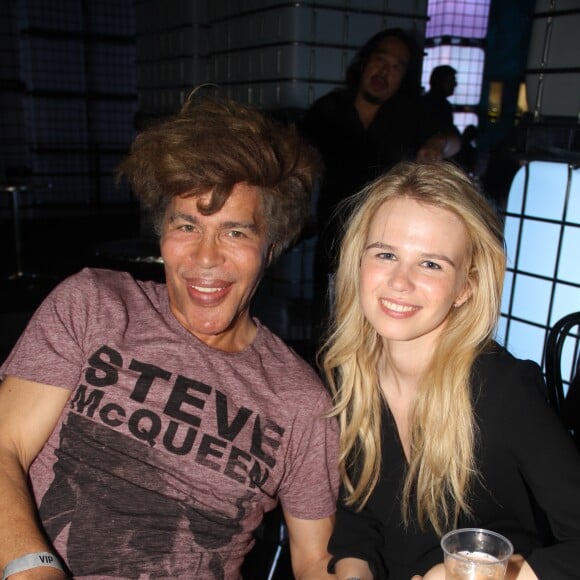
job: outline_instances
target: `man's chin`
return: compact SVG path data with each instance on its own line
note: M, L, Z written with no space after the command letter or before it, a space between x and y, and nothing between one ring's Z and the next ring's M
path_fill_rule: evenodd
M389 97L375 94L367 91L364 91L362 94L363 99L368 103L374 105L380 105L387 101Z

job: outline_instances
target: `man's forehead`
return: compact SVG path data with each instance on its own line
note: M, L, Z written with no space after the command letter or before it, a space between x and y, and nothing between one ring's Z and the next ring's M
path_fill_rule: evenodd
M245 185L235 186L220 208L208 213L203 210L210 200L211 192L190 195L184 194L173 197L172 201L167 208L167 214L181 217L188 216L192 219L199 219L203 221L209 218L213 221L217 220L229 223L242 223L262 225L263 217L263 205L260 189Z
M410 60L410 52L408 47L404 41L396 37L386 37L378 44L373 52L393 55L398 57L406 63Z

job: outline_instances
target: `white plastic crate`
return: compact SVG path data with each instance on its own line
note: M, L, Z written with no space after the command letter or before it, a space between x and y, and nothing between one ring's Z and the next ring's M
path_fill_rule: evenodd
M86 103L82 98L54 99L41 97L29 96L25 100L29 131L29 138L32 143L40 144L69 143L85 143L87 139L87 126Z
M133 140L133 121L136 110L136 102L130 101L125 102L105 101L100 101L93 104L91 112L93 126L92 135L96 142L108 145L115 144L121 146L125 146Z
M180 84L212 82L225 87L231 97L265 108L308 108L316 98L343 84L346 69L356 51L375 33L387 27L400 27L414 32L419 37L424 35L427 13L427 0L340 0L302 3L271 0L198 0L190 29L186 31L189 50L195 66L184 68L182 63L176 68L171 58L173 52L182 40L178 38L168 39L165 17L159 13L160 0L143 0L150 21L143 24L147 41L145 58L139 51L140 69L139 90L156 85L164 87L174 86L176 77ZM140 103L159 101L167 97L150 95ZM152 16L157 16L156 28L151 26ZM176 9L175 0L171 0L171 10ZM141 12L141 1L137 6L137 13Z
M373 11L386 13L389 12L395 12L409 14L426 14L427 6L427 0L316 0L316 4L341 9L355 11Z
M304 109L309 107L314 101L340 85L328 83L289 81L284 82L254 83L245 83L226 87L228 96L240 102L252 105L260 108L273 110L278 109Z
M84 45L81 40L49 38L30 38L25 50L28 50L25 73L29 88L36 90L74 91L81 91L85 89Z
M28 0L22 14L25 18L24 25L33 28L38 27L47 29L74 31L79 31L83 30L82 3L75 0L51 0L51 2L46 2L46 0Z
M525 79L528 107L536 116L547 117L569 117L576 120L580 114L580 67L579 63L580 47L580 7L577 0L562 0L555 5L556 11L550 11L550 3L545 0L537 0L532 26Z
M279 7L254 13L240 14L210 23L210 44L214 50L233 50L260 45L284 42L298 42L337 45L345 45L357 48L363 44L375 33L386 27L400 27L411 30L424 31L426 23L426 10L415 12L408 10L404 12L369 12L329 9L298 4Z
M362 46L368 39L376 33L386 28L393 28L398 27L410 31L419 32L423 37L426 25L425 14L416 14L408 13L404 15L394 14L376 14L352 13L348 15L346 36L348 44L358 47Z
M354 53L339 48L315 47L304 45L283 45L264 48L227 53L214 56L214 81L219 82L260 82L264 80L311 80L336 82L340 83L344 78L345 69Z
M136 59L134 46L112 45L99 43L93 45L89 56L88 83L89 90L105 93L130 94L135 91L136 73L134 65Z
M87 14L87 18L90 23L92 32L100 34L109 34L123 36L133 36L135 33L135 22L133 12L133 3L130 2L126 4L117 0L93 0L81 5Z
M427 13L427 0L316 0L313 4L338 10L361 11L394 12L409 14ZM283 3L278 0L206 0L204 4L207 8L209 17L214 19L219 18L226 18L244 12L258 11L267 8L278 8ZM297 5L300 3L286 2L290 5ZM302 7L308 7L308 3L302 3Z

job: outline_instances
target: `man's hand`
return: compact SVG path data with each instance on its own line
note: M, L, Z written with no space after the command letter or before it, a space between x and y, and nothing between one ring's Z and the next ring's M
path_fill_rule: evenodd
M446 137L437 134L426 141L419 150L416 157L416 161L420 163L425 162L440 161L444 159L444 154L446 143Z
M450 157L456 154L461 149L461 141L459 135L453 132L445 133L434 135L425 141L419 150L416 157L416 161L420 163L422 162L439 161Z
M505 580L539 580L530 566L521 555L515 554L510 558L506 573Z

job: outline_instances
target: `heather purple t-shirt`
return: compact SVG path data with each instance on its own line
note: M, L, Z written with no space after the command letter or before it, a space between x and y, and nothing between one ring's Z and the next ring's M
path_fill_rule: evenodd
M0 378L10 375L71 390L71 396L58 425L31 468L30 475L42 522L50 538L77 578L204 578L238 578L241 564L252 543L252 532L259 524L263 515L280 501L284 511L298 518L319 520L334 513L338 479L336 468L337 432L334 420L321 418L331 403L314 370L260 323L255 341L242 352L226 353L210 348L182 328L170 311L165 285L136 281L127 273L86 269L63 282L42 304L0 371Z

